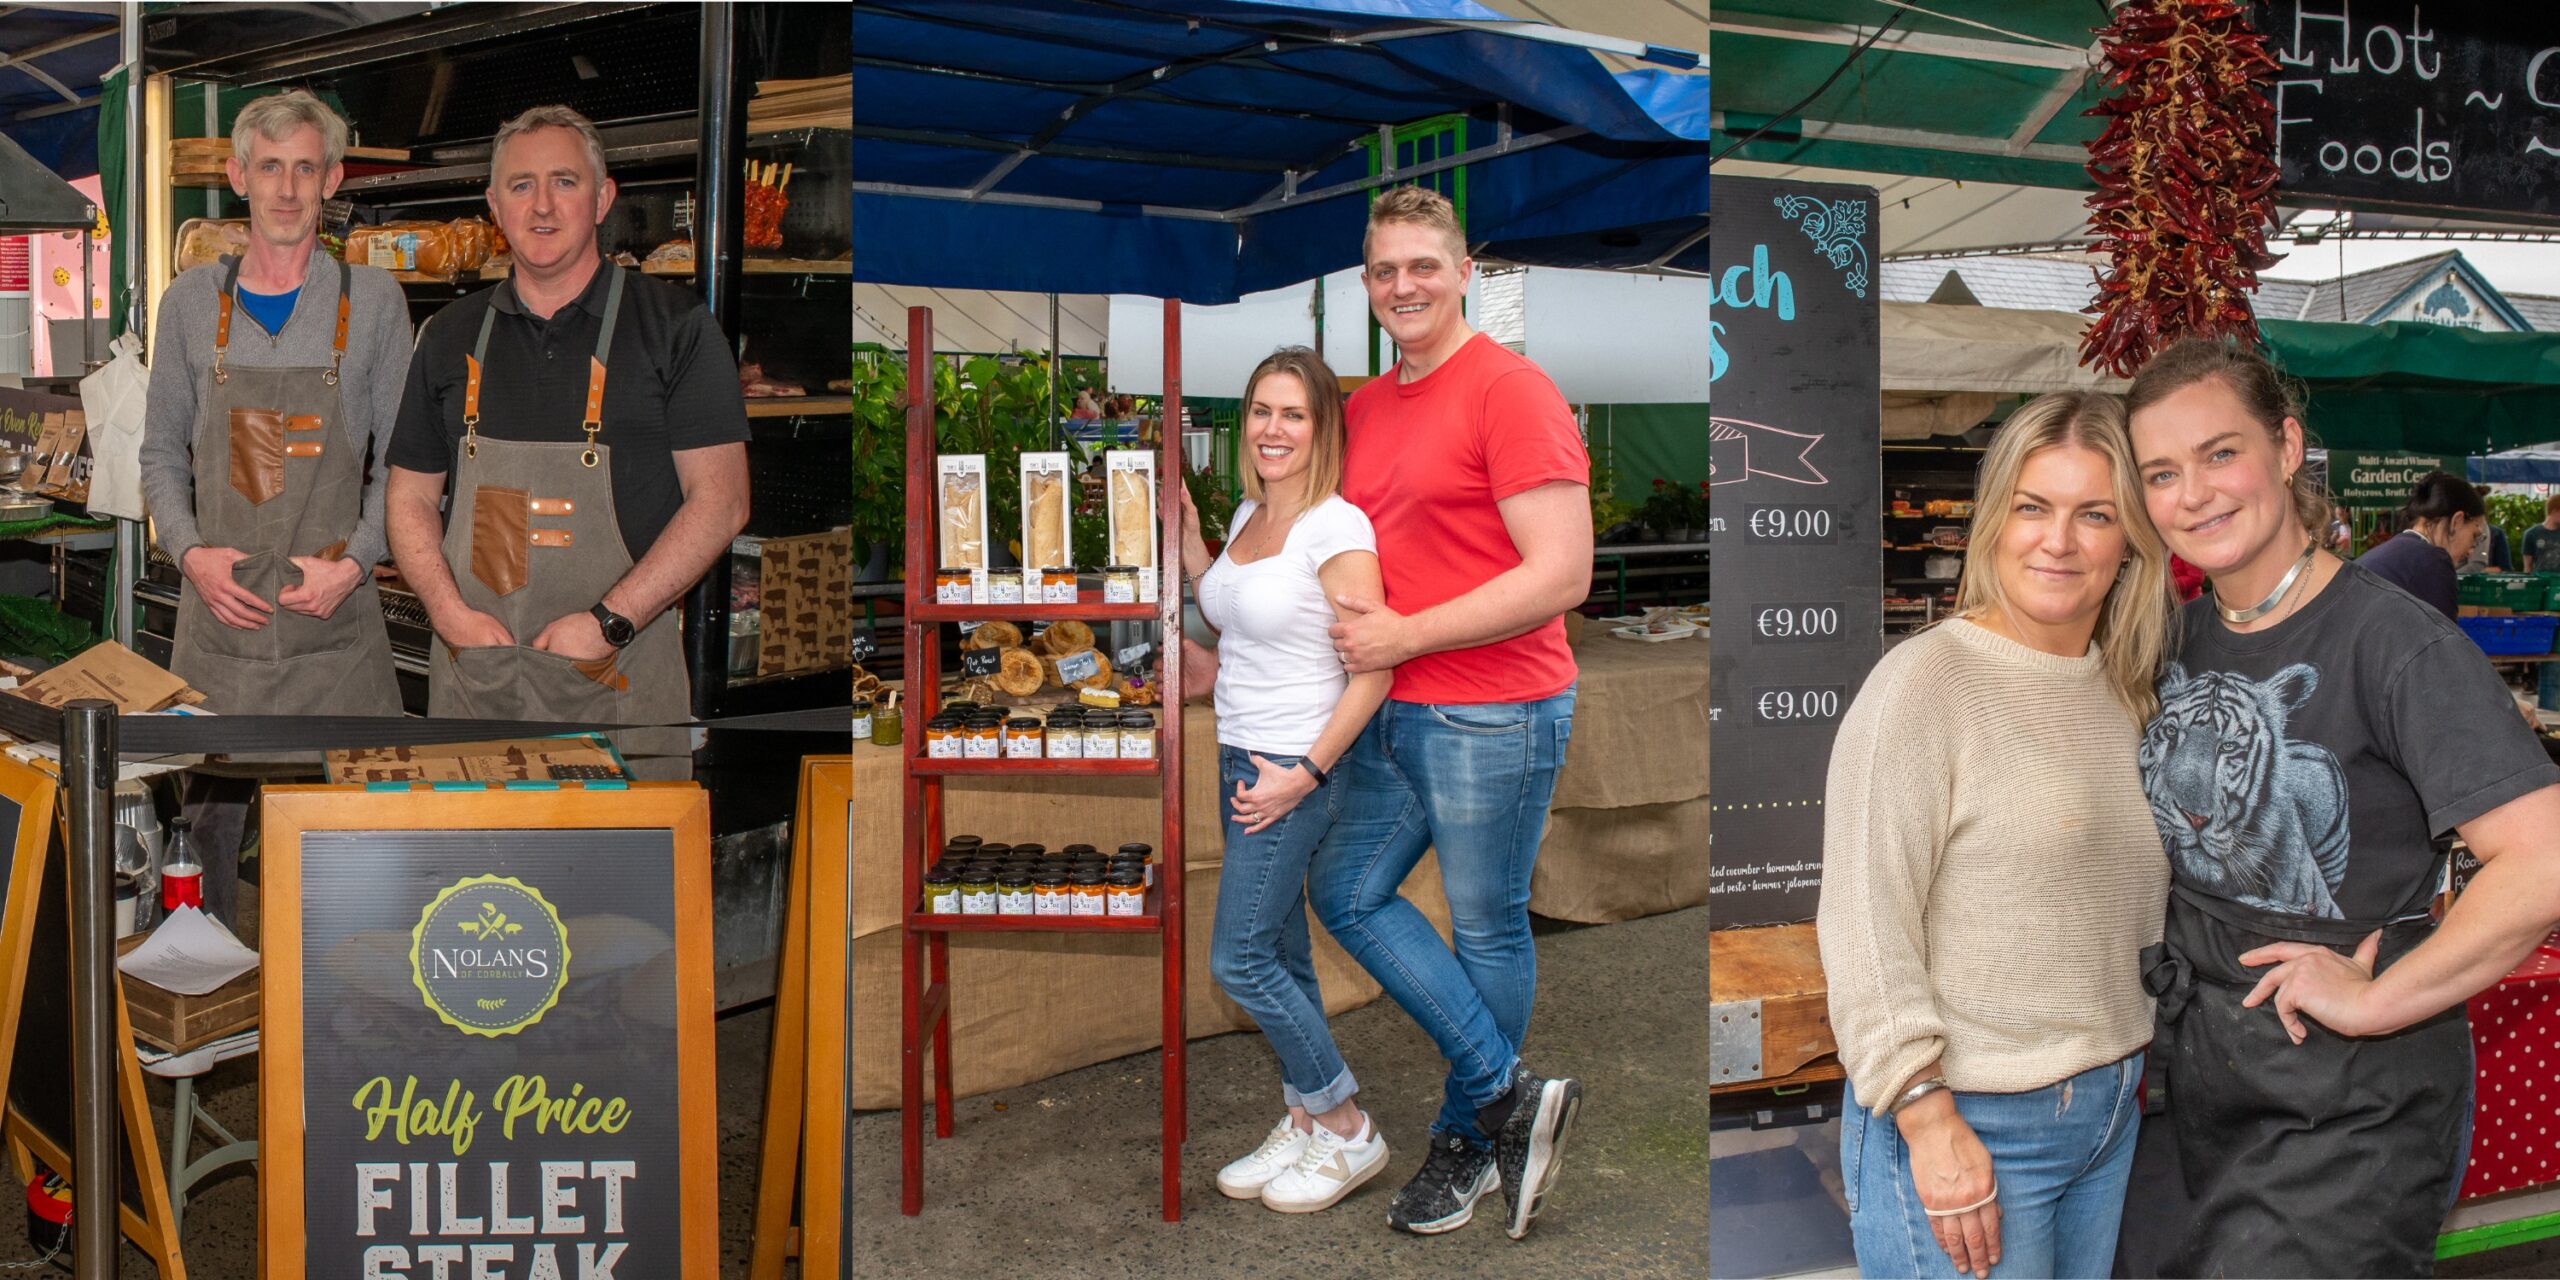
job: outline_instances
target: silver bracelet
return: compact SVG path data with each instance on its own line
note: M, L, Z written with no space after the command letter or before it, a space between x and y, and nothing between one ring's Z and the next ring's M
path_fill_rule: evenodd
M1914 1082L1887 1108L1888 1117L1896 1116L1905 1108L1931 1093L1951 1089L1942 1076L1933 1076Z

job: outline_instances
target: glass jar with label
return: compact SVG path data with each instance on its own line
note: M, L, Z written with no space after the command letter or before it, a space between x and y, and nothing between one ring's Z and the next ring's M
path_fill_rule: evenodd
M938 866L923 876L923 911L933 914L961 914L959 875L952 869Z
M1046 756L1051 759L1081 759L1083 754L1083 718L1081 713L1060 709L1049 713L1044 732Z
M1028 717L1017 717L1007 721L1004 726L1005 759L1041 759L1044 744L1041 721Z
M940 710L944 714L954 715L964 718L980 709L979 704L973 700L953 699L943 704Z
M936 569L935 575L936 604L971 604L970 596L972 583L970 570L966 567L944 566Z
M1003 843L982 843L977 848L975 860L993 863L1000 863L1012 857L1015 846Z
M1041 570L1044 603L1061 604L1077 604L1077 582L1075 570L1067 567L1046 567Z
M1045 845L1034 842L1016 844L1012 846L1013 856L1017 859L1037 862L1049 853Z
M1071 873L1071 914L1078 916L1101 916L1106 914L1105 873L1099 870L1084 870Z
M969 721L967 725L968 738L964 754L966 759L1000 759L1002 752L1003 723L1001 717L981 716Z
M994 870L984 867L972 867L962 873L960 888L962 913L969 915L990 915L995 913L997 887Z
M1081 843L1075 843L1064 846L1061 852L1064 856L1072 860L1094 857L1098 854L1097 848L1091 844Z
M1104 583L1104 603L1109 604L1131 604L1139 602L1139 568L1131 565L1111 565L1103 567Z
M851 737L857 741L868 740L873 734L874 705L869 699L857 697L851 702Z
M992 604L1019 604L1026 603L1023 597L1023 584L1019 575L1009 572L1000 572L993 575L990 588Z
M1142 710L1123 710L1118 715L1120 757L1126 759L1154 759L1156 754L1156 732L1153 713Z
M1041 916L1060 916L1072 914L1072 894L1067 873L1061 870L1045 870L1033 875L1034 914Z
M1028 916L1035 913L1032 876L1029 872L1008 870L999 875L997 914Z
M1143 875L1137 871L1121 870L1108 873L1106 877L1107 915L1131 917L1143 915L1145 888Z
M875 712L870 740L873 745L893 747L902 745L903 716L901 707L891 705L881 707Z
M1085 759L1117 759L1119 752L1119 736L1116 716L1108 714L1088 714L1084 719L1083 751Z
M927 755L929 759L957 759L962 757L962 721L944 714L927 722L926 733Z
M972 834L956 834L946 837L944 845L944 860L956 862L968 860L985 842L982 837Z

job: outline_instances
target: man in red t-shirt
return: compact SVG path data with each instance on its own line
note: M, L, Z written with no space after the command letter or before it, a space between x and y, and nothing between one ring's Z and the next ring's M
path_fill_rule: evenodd
M1451 1230L1471 1219L1474 1201L1498 1184L1509 1199L1509 1235L1522 1237L1549 1187L1583 1092L1578 1081L1535 1076L1519 1061L1534 994L1536 956L1527 909L1533 865L1571 730L1577 670L1560 617L1587 597L1592 554L1587 455L1575 417L1554 383L1532 363L1470 328L1461 308L1473 266L1450 202L1425 188L1397 187L1373 202L1364 247L1364 280L1374 314L1398 346L1397 368L1351 395L1343 497L1367 514L1376 532L1384 599L1340 599L1333 639L1349 672L1394 669L1391 695L1338 769L1338 816L1309 870L1310 902L1329 931L1431 1036L1451 1064L1426 1163L1390 1206L1391 1225L1422 1235ZM1456 935L1455 952L1397 889L1427 849L1436 849Z

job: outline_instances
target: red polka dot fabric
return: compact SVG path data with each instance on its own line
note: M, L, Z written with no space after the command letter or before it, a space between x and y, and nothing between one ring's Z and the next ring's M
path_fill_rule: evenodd
M2467 1002L2477 1062L2474 1132L2468 1168L2459 1194L2467 1199L2560 1181L2560 1095L2560 1011L2560 933L2553 934L2511 974Z

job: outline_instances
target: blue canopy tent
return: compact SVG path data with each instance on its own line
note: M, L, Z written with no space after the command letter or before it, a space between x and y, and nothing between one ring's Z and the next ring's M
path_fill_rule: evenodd
M2469 458L2467 462L2468 479L2475 483L2525 485L2560 485L2560 453L2546 450L2520 449Z
M854 7L855 279L884 285L1147 295L1165 299L1166 420L1180 421L1180 305L1218 304L1358 265L1368 193L1382 185L1423 178L1457 199L1476 256L1532 264L1703 273L1706 269L1708 82L1693 54L1511 20L1470 0L857 0ZM921 1210L927 1040L931 1040L936 1134L950 1137L949 992L940 930L910 920L902 938L901 1211ZM1178 717L1169 717L1157 771L1169 804L1150 924L1164 941L1163 1217L1180 1218L1184 1072L1180 738ZM928 358L907 361L907 527L933 528L934 379ZM910 599L906 677L925 715L939 686L939 624L992 615L976 607ZM904 891L917 901L928 813L939 813L938 769L905 768ZM1176 530L1179 432L1163 433L1156 507L1166 545ZM1167 575L1148 610L1168 637L1181 631L1180 586ZM931 581L932 536L908 538L907 582ZM930 310L910 308L907 350L933 350ZM1080 604L1073 616L1111 619L1132 606ZM1658 66L1612 72L1597 52ZM1167 705L1180 703L1178 666L1164 676Z
M68 180L98 173L98 88L120 57L116 17L94 11L33 5L11 7L0 20L0 131L45 167Z
M857 278L878 283L1085 293L1134 293L1212 305L1356 265L1367 191L1379 184L1462 169L1468 238L1482 257L1528 264L1698 272L1706 270L1708 82L1694 54L1514 21L1468 0L1123 0L865 0L854 7ZM1612 73L1595 51L1660 65Z

